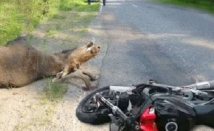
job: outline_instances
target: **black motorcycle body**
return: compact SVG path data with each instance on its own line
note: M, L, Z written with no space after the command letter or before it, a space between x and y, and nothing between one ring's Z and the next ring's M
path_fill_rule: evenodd
M213 87L213 82L210 83L212 84L208 83L209 87L207 85L207 83L199 84L198 89L203 90L203 91L192 90L192 87L196 88L196 84L187 87L191 87L191 90L188 89L176 91L178 89L172 90L171 86L149 83L151 84L142 84L135 86L127 87L123 87L113 86L101 88L94 91L84 98L81 102L77 108L76 113L78 119L83 122L93 124L101 124L105 122L110 122L110 131L189 131L197 125L205 125L214 128L214 99L213 90L211 87ZM98 107L95 110L85 111L86 103L91 97L95 103L94 107Z
M138 106L133 107L132 113L131 113L134 118L136 121L137 125L133 127L139 126L139 128L135 129L136 128L129 129L132 131L189 131L193 129L196 125L205 125L214 128L214 100L212 99L209 101L188 101L190 100L183 99L179 96L173 94L165 93L160 93L150 94L144 93L143 95L145 101ZM115 123L111 121L110 126L110 131L119 131L119 126L115 125ZM126 126L124 129L127 128Z

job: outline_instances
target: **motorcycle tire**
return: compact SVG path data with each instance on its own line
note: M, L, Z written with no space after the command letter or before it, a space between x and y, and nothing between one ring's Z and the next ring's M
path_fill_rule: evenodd
M79 104L76 109L76 117L82 122L94 125L104 124L105 123L110 122L110 118L109 118L108 114L104 113L105 110L101 110L94 112L84 112L84 106L87 102L87 101L93 97L96 93L105 91L110 90L109 86L101 88L99 88L95 90L90 93L85 97L83 98Z

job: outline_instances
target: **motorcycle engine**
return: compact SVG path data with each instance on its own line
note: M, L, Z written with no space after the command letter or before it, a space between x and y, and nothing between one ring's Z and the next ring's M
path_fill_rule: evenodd
M122 111L126 111L129 105L129 95L127 93L123 93L119 95L117 101L118 99L117 104L117 105Z
M174 104L169 101L165 100L157 100L156 102L155 100L154 106L156 114L156 121L155 121L159 131L190 131L192 128L194 124L194 120L192 114L188 112L185 108L180 107L180 105ZM183 106L185 106L184 104Z
M144 102L143 97L142 97L135 93L131 92L125 92L123 93L122 93L118 96L117 101L117 106L123 111L131 110L132 108L132 106L138 105L136 104L142 105L142 102Z

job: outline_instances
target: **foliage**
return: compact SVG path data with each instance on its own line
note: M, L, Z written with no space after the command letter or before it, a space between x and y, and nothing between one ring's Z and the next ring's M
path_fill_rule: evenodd
M153 0L155 1L165 3L174 4L183 6L196 8L199 9L213 13L214 13L214 0Z
M68 88L61 83L54 83L50 80L52 79L49 79L46 84L46 85L44 89L44 94L45 92L44 96L44 100L45 99L53 101L58 99L62 99L63 95L67 92Z
M27 34L30 32L39 24L40 20L44 19L45 18L49 18L57 14L58 11L68 11L72 10L85 11L97 11L98 9L98 4L88 7L87 3L83 0L0 0L0 45L5 45L8 41L13 39L21 35L22 34Z

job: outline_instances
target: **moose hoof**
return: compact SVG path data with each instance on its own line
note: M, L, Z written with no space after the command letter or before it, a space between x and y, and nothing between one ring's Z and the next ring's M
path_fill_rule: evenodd
M99 87L95 86L92 86L90 88L86 88L86 87L82 89L85 91L91 91Z
M54 78L53 77L52 82L56 82L57 78Z
M52 79L53 84L55 82L59 82L61 80L59 79L55 77L55 78Z
M90 80L91 81L95 81L97 79L95 77L91 77Z

